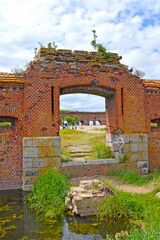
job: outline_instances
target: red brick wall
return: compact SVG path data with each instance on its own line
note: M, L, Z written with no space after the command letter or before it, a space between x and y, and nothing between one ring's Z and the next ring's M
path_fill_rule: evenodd
M107 107L107 121L109 128L109 132L114 132L117 128L120 129L126 133L146 133L145 124L144 89L140 79L133 75L122 66L120 65L116 72L112 66L104 67L102 63L100 66L88 66L88 62L84 61L75 60L74 64L62 56L63 63L58 60L51 61L42 59L38 60L30 64L30 71L25 76L25 136L46 136L59 135L59 104L60 90L72 86L87 86L91 85L92 81L98 81L98 86L102 88L107 88L115 90L115 97L107 97L108 106ZM52 107L51 100L51 87L54 86L54 122L52 116L51 111ZM121 88L123 88L123 117L122 115Z
M128 165L123 163L119 164L117 164L112 158L111 162L110 159L107 163L107 160L96 160L82 161L86 163L81 164L77 161L62 163L60 170L63 173L67 173L71 174L72 177L83 177L88 176L86 177L98 175L99 176L103 176L110 172L113 169L124 169L135 170L136 168L135 164L133 163ZM105 161L105 162L102 163L101 161Z
M150 81L144 81L145 93L145 99L146 119L146 123L147 133L149 137L148 141L149 153L149 168L150 170L155 168L156 167L160 167L160 132L158 129L153 131L151 129L151 120L160 118L160 88L159 81L155 82L157 81L152 82Z
M89 125L89 121L93 121L95 125L96 123L96 121L100 121L100 125L106 125L106 113L104 112L60 112L60 119L62 119L66 116L75 117L73 116L77 115L80 122L82 122L82 125Z
M22 184L22 172L23 168L22 163L22 148L23 126L23 100L24 96L23 85L22 83L16 83L6 82L0 81L0 121L12 121L12 126L0 127L0 189L16 188L20 188ZM10 77L7 78L10 80Z
M107 164L105 165L88 166L76 166L64 167L62 168L61 166L61 171L62 173L66 173L71 174L72 177L86 177L86 176L88 177L97 175L99 176L103 176L107 174L109 172L114 168L115 169L119 167L115 165L116 166L107 165Z
M47 51L42 49L39 54L39 58L35 61L30 63L30 67L24 75L24 81L9 74L0 74L0 118L11 117L14 122L14 128L6 127L0 128L0 189L14 186L17 187L22 184L22 137L34 137L59 136L59 124L60 120L59 105L60 94L65 94L65 89L67 89L67 93L80 92L90 93L106 97L106 121L108 129L108 133L124 132L124 134L134 134L149 133L149 161L150 169L160 165L160 138L157 132L151 133L150 123L152 119L160 118L160 85L158 88L155 82L153 87L143 82L138 77L134 75L118 62L120 58L115 54L111 54L111 59L106 59L101 55L93 53L77 52L71 53L70 51L58 50L58 55L48 49ZM52 95L54 104L54 117L52 114ZM148 86L154 91L147 93ZM53 88L54 93L50 92ZM89 175L89 170L86 169Z

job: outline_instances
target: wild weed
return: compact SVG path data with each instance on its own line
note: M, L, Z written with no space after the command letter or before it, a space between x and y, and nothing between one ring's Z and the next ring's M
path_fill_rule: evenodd
M130 219L131 226L129 231L129 235L125 238L118 238L121 239L130 239L134 240L145 239L143 240L153 239L157 240L160 239L160 213L159 215L160 207L160 201L155 195L156 192L160 190L159 187L153 191L147 194L136 194L128 193L120 191L115 191L115 194L105 199L105 202L99 206L99 212L98 216L101 220L108 219L112 219L114 220L120 218L126 218ZM115 239L115 236L108 236L107 240L108 239Z
M102 144L95 146L93 150L94 154L94 158L97 159L103 159L110 158L114 158L114 154L112 154L111 149L111 147L107 146L105 145L107 144Z
M65 198L67 194L66 190L69 189L69 184L67 179L56 171L57 170L50 169L39 177L32 190L28 197L29 202L32 209L36 210L36 213L41 216L41 215L47 218L55 218L55 219L60 216L62 216L65 209Z

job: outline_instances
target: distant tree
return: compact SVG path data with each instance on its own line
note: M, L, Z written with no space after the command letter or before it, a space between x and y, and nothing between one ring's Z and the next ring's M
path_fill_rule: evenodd
M135 69L133 72L134 74L141 78L145 76L145 72L142 71L138 69Z
M45 46L40 42L37 43L40 45L40 48L45 48Z
M73 124L78 123L78 116L76 115L75 114L73 118L67 115L67 116L64 117L63 121L66 120L67 121L69 126L71 125L75 125Z
M73 118L69 116L65 116L64 119L65 120L67 121L69 126L74 125L74 119Z
M74 124L77 123L78 123L79 119L77 115L74 115L73 120L74 120Z

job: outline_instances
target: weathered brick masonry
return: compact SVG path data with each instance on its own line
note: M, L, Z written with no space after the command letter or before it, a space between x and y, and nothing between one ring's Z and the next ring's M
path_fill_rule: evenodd
M148 135L148 140L149 158L149 169L153 169L156 167L160 167L160 81L158 81L144 80L143 82L145 89L145 101L146 121L146 131ZM154 122L152 123L157 123L157 126L155 127L151 127L151 123Z
M99 53L80 51L60 50L48 49L42 48L39 52L37 59L30 63L29 69L24 73L23 79L10 74L0 74L0 122L4 121L11 122L11 126L0 127L0 189L21 187L22 183L22 171L23 173L23 183L26 188L32 184L35 178L49 166L59 166L60 160L60 147L59 126L60 118L59 101L60 95L72 93L89 93L105 97L106 105L106 122L107 126L106 139L107 145L110 145L115 154L117 162L126 156L131 166L136 168L141 173L146 173L148 170L148 139L149 141L149 165L150 169L160 165L160 145L159 128L158 130L160 115L160 81L156 81L142 80L130 72L127 67L119 63L120 57L116 54L111 53L111 57L107 59ZM104 167L102 163L98 168L99 173L103 172ZM157 122L151 130L151 122L155 123ZM87 174L89 166L84 173Z
M22 165L22 139L24 135L23 131L24 117L24 84L23 79L15 77L14 75L8 74L2 74L1 72L0 77L0 122L10 122L11 126L4 127L0 126L0 189L16 188L20 188L22 185L22 174L23 170Z

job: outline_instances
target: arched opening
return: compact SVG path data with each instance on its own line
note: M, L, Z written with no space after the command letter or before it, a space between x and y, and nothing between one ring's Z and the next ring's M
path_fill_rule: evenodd
M156 118L158 119L152 119L151 122L151 131L154 132L160 132L160 118Z
M94 125L94 121L90 120L89 122L89 126L93 126Z
M101 121L97 120L96 121L96 125L101 125Z
M74 115L78 115L78 119L77 124L80 125L87 125L85 126L94 125L101 125L102 122L104 126L106 123L105 102L105 98L101 96L97 96L92 94L81 94L75 93L77 94L71 93L73 94L68 94L60 96L60 115L61 123L66 115L69 115L70 117L74 117Z
M0 161L1 169L4 169L3 170L0 175L0 189L4 189L21 188L22 182L22 163L21 159L19 155L22 151L22 140L19 129L23 128L22 127L21 123L17 118L10 116L0 116Z
M66 155L70 157L67 159L75 161L78 160L91 160L95 159L93 155L93 152L96 145L102 145L106 144L106 129L105 131L106 123L106 110L105 103L106 105L106 100L104 96L97 96L97 94L75 93L68 94L62 94L60 97L60 116L63 116L63 120L65 117L64 116L68 115L73 118L75 114L78 116L78 129L77 134L74 132L73 136L71 136L71 131L69 132L70 136L66 137L66 132L61 128L60 132L61 140L61 147L62 155ZM70 130L74 129L75 131L75 126L69 126ZM66 161L66 158L61 160ZM104 125L100 125L102 122ZM79 132L82 131L82 133ZM104 94L99 94L102 95Z
M0 131L4 130L2 131L9 130L13 130L15 127L15 118L12 117L0 116Z
M83 121L79 121L78 123L80 127L81 126L83 125Z

